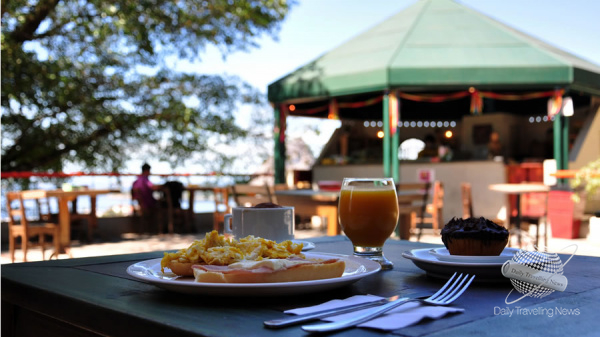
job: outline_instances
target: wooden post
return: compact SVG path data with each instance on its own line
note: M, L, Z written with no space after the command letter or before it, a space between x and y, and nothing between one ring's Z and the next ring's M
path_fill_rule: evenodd
M285 113L283 110L284 104L275 104L274 107L274 173L274 183L277 184L285 183L285 158L286 154L285 141L285 128L286 118Z

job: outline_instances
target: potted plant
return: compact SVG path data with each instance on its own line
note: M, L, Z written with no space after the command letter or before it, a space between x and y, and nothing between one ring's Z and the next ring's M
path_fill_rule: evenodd
M587 164L579 170L571 181L571 187L576 191L580 191L580 193L574 193L574 200L577 202L581 202L581 195L584 195L587 200L591 202L594 198L599 201L598 194L600 191L600 157L598 159ZM589 237L600 238L600 208L595 210L595 211L589 222Z
M574 198L577 203L581 201L580 195L582 194L590 198L594 197L599 190L600 192L600 158L596 160L589 163L583 167L576 173L574 178L571 181L571 187L576 191L581 193L574 194Z

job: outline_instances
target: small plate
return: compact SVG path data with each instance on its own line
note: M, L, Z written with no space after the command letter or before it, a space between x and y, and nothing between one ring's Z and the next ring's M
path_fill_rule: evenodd
M511 259L518 250L519 249L513 248L505 248L500 255L496 256L472 256L454 255L450 255L449 251L445 248L438 248L436 249L432 249L429 251L431 255L435 256L438 260L442 261L464 263L503 263Z
M299 244L303 244L303 248L302 251L307 251L311 250L315 248L315 244L312 242L300 240L290 240L294 243Z
M166 269L162 274L160 266L161 258L141 261L127 267L127 273L136 279L150 283L158 287L171 291L188 294L223 296L273 296L302 294L333 289L354 283L365 277L374 274L382 268L377 262L358 257L346 255L323 253L305 253L306 258L314 258L329 259L334 258L343 259L345 263L345 271L341 277L327 279L307 281L272 283L196 283L193 277L179 277Z
M428 275L433 277L447 279L456 272L461 273L467 273L473 275L477 275L475 282L509 282L509 279L502 275L501 269L504 262L485 263L473 262L459 262L441 261L431 253L431 247L424 249L416 249L402 253L402 256L410 260L419 268L425 271Z

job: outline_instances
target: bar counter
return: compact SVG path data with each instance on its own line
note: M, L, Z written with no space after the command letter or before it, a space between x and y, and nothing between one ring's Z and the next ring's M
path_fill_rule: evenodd
M403 252L419 248L441 247L435 245L389 239L384 248L384 254L396 264L393 270L370 275L352 284L334 290L290 296L256 297L239 297L195 296L166 291L131 277L125 272L128 266L137 262L162 257L163 251L134 254L2 265L2 336L171 336L308 336L297 326L274 330L263 327L264 320L284 317L283 310L322 303L331 299L344 298L359 294L417 296L434 293L446 280L431 277L402 256ZM556 292L539 299L528 297L511 306L504 303L513 285L506 279L495 283L476 282L452 305L465 309L464 313L456 314L387 333L361 328L354 328L338 332L335 336L470 336L474 335L501 336L509 335L580 336L595 335L600 327L597 317L600 307L600 257L574 256L564 268L564 274L568 279L568 286L565 292ZM352 245L344 236L309 238L316 246L314 252L352 254ZM557 309L551 317L547 314L522 314L535 309ZM558 309L571 310L571 314L558 313ZM510 317L506 312L507 308L515 310Z

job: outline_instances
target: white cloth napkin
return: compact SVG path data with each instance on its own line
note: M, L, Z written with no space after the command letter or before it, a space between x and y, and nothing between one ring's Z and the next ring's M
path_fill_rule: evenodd
M365 327L382 330L389 331L398 329L413 325L426 318L433 319L438 319L450 313L464 312L464 309L452 307L423 305L418 302L408 302L374 319L358 325L360 327ZM343 300L332 300L319 305L288 310L284 313L299 315L349 305L374 301L382 299L382 297L371 295L356 295ZM372 310L372 308L362 310L335 316L323 318L322 320L331 322L343 320L359 315L367 310Z

